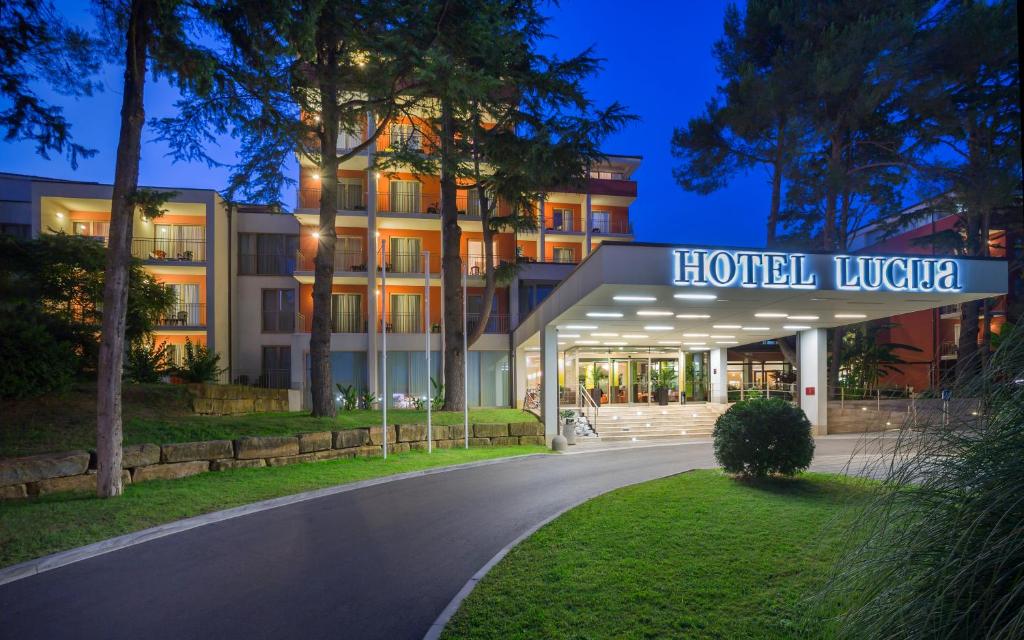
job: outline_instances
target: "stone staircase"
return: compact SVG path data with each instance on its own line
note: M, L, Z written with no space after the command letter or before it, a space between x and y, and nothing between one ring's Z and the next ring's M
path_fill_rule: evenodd
M672 404L666 406L648 405L606 405L600 408L597 428L598 436L602 442L633 441L639 442L696 437L701 438L711 438L716 420L730 405L709 403L692 403L684 405Z

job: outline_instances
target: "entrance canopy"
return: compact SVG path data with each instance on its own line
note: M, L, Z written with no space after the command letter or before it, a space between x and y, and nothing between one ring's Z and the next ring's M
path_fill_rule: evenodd
M637 243L605 242L580 265L514 330L517 394L521 398L528 384L521 362L526 352L540 351L541 405L548 436L553 437L557 427L558 376L544 374L557 370L558 352L576 348L592 351L628 351L640 348L674 349L680 352L710 350L711 383L719 398L724 397L728 348L797 334L799 356L800 402L812 424L824 434L827 417L825 378L826 329L1005 294L1008 268L1005 260L914 255L855 255Z
M898 255L844 255L820 253L783 253L764 250L605 242L564 281L514 331L515 348L538 346L541 329L552 324L557 328L560 347L585 346L660 346L707 347L741 345L795 334L802 330L828 328L1005 294L1008 268L1005 260Z

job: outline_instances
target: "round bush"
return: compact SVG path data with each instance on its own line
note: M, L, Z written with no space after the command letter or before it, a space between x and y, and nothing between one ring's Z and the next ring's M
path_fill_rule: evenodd
M810 424L803 410L781 399L754 399L736 403L717 419L714 431L714 450L717 461L728 472L750 477L763 477L772 473L791 475L808 467L813 457L814 445Z

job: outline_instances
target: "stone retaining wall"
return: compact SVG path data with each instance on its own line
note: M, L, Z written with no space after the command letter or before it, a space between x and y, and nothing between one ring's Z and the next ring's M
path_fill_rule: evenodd
M127 445L123 449L124 483L175 479L210 471L284 465L314 461L382 455L384 433L381 427L363 428L298 434L294 436L241 437L237 439L183 443ZM0 499L15 499L73 490L96 491L95 453L82 450L16 458L0 459ZM469 446L545 445L544 428L542 422L471 424ZM388 451L394 453L427 449L427 425L390 425L387 430ZM464 445L463 425L433 426L431 435L435 448L458 448Z
M283 412L298 409L291 406L300 394L287 389L269 389L239 385L203 384L188 384L187 388L192 397L192 408L195 414L212 415L233 415L258 412ZM296 399L292 399L289 395L295 395Z

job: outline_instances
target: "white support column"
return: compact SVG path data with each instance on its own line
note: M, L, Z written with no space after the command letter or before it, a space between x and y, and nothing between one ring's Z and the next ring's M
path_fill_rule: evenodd
M542 420L545 426L545 441L550 445L551 441L558 433L558 394L557 331L555 326L549 325L541 330L540 350L541 372L541 391L540 396Z
M526 350L521 346L515 350L514 357L514 390L515 396L513 399L512 406L521 409L525 408L524 403L528 384L527 375Z
M543 194L538 201L538 226L539 230L538 251L537 262L546 262L545 243L545 202L546 198Z
M727 348L715 348L710 351L710 367L711 371L710 382L711 386L710 393L712 403L728 403Z
M367 196L366 200L367 220L367 235L365 243L367 272L367 294L365 300L367 315L367 373L368 389L374 396L378 395L379 389L377 332L378 318L376 289L377 285L377 257L376 224L377 198L375 173L373 169L375 144L371 144L366 149L368 168L366 174ZM367 126L368 136L374 135L376 128L376 121L372 113L367 114Z
M815 435L825 435L827 431L827 357L828 331L824 329L812 329L798 332L800 396L800 405L813 427Z
M593 224L592 219L592 198L588 186L588 191L585 198L584 220L585 228L585 250L584 255L588 257L591 253Z

